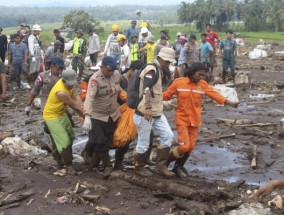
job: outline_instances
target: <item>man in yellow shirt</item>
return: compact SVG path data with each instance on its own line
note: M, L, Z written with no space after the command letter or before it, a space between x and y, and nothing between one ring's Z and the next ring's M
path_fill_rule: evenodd
M46 124L55 143L57 149L62 159L62 163L66 166L68 173L72 174L74 171L72 165L72 145L75 135L70 121L66 114L67 105L75 111L81 116L83 116L83 111L81 106L78 102L77 104L74 90L74 86L76 83L76 79L77 75L75 71L71 69L63 71L62 77L54 86L50 92L43 113L43 118Z
M152 36L148 36L147 39L147 44L142 48L138 50L137 51L137 52L141 52L146 51L147 53L147 64L153 62L155 58L154 51L156 47L156 45L155 38Z

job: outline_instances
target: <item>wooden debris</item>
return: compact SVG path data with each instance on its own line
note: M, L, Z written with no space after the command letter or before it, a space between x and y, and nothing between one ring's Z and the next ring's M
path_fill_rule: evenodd
M242 125L234 125L237 127L263 127L276 126L279 124L277 123L258 123L254 124Z
M27 202L27 206L29 206L34 200L35 199L31 199Z
M254 170L257 166L256 160L257 158L257 145L254 145L252 149L252 155L253 155L251 163L251 166Z
M200 139L198 137L197 141L202 142L208 142L222 139L229 138L234 138L236 134L235 133L231 133L233 134L219 136L215 137L204 138Z
M2 209L6 209L15 208L20 206L20 203L18 202L14 202L16 203L9 204L5 206L2 207Z
M192 189L187 186L182 185L166 179L144 178L138 176L134 174L132 174L121 172L112 172L111 177L115 179L120 179L137 186L150 189L151 190L158 190L165 193L168 193L175 196L180 196L178 197L193 199L198 198L198 200L203 199L204 201L208 199L226 199L230 197L229 193L226 192L221 190L213 190L209 192L208 190L196 189Z
M81 196L84 200L89 201L94 203L98 201L100 198L100 196L98 195L81 195Z
M232 119L222 118L218 118L217 121L218 124L233 125L243 125L252 124L253 122L252 120L246 119Z
M28 198L34 194L34 191L32 190L28 190L30 191L26 191L20 194L10 197L9 199L0 201L0 207L2 207L6 205L12 204L16 202L20 202Z

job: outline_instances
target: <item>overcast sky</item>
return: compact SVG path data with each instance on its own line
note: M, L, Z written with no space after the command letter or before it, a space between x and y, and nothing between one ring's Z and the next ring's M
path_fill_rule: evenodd
M41 0L37 1L33 0L15 0L11 1L1 0L0 3L1 6L23 6L21 5L28 6L52 6L56 7L57 4L61 4L58 6L63 6L65 5L66 7L71 6L86 6L107 5L117 5L122 4L143 5L178 5L182 0L178 1L174 0L145 0L141 1L133 0L109 0L105 1L99 0L85 0L81 1L75 0L63 0L59 1L49 0Z

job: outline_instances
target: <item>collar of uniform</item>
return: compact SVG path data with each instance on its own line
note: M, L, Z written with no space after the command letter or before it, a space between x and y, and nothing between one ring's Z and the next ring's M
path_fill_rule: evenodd
M155 63L160 70L161 68L161 66L158 60L156 59L154 59L153 63Z
M103 79L105 79L104 75L102 73L100 69L99 71L100 77Z

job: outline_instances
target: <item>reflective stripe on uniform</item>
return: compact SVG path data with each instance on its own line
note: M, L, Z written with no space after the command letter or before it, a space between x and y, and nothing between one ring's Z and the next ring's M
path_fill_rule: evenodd
M191 92L191 90L189 89L184 89L178 88L177 91L182 92Z
M197 90L192 90L192 92L200 94L205 94L205 92Z

